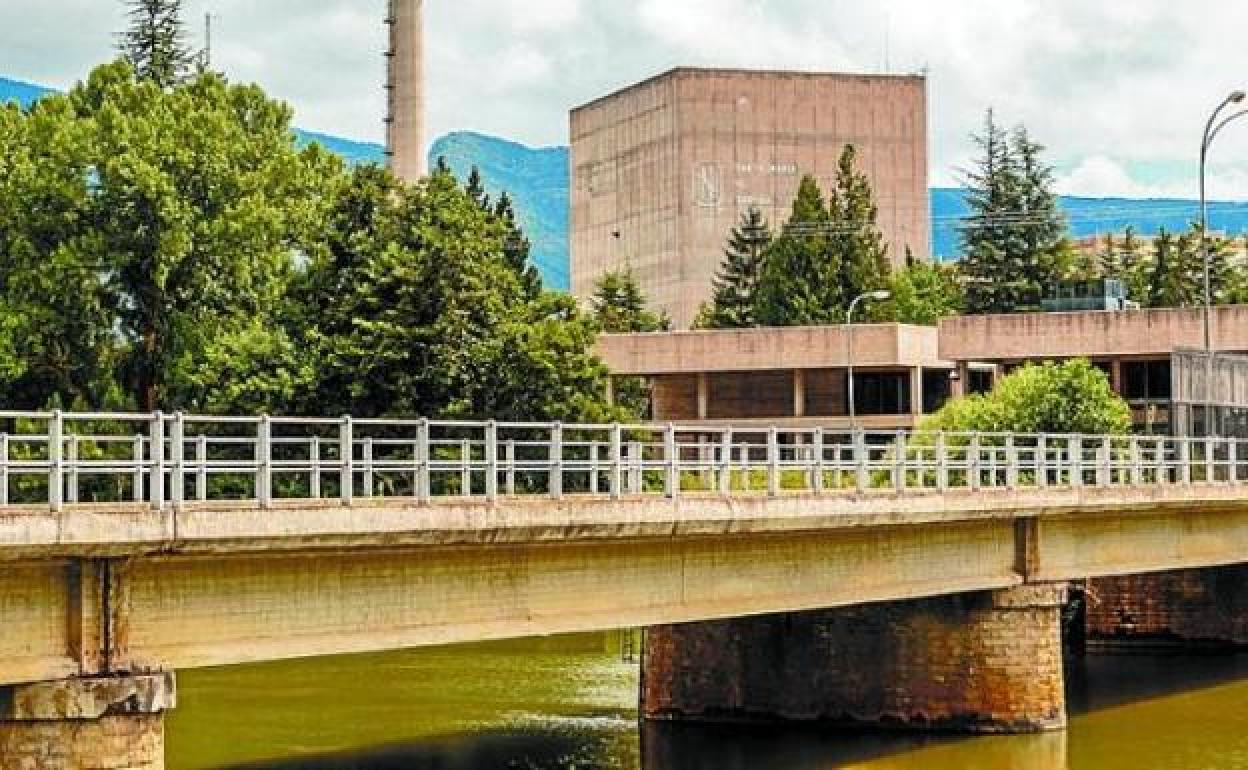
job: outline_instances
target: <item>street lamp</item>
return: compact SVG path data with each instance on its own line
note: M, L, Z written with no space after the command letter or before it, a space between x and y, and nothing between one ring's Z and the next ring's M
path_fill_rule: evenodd
M1212 415L1212 397L1213 345L1211 325L1212 307L1211 264L1208 231L1208 211L1206 173L1208 153L1215 138L1229 123L1248 115L1248 109L1237 111L1219 121L1219 117L1227 107L1243 103L1246 97L1244 90L1235 90L1227 96L1212 113L1205 127L1200 154L1200 192L1201 246L1204 280L1204 301L1203 324L1206 365L1205 387L1206 391L1205 418L1206 435L1214 435L1214 421Z
M1211 260L1208 235L1208 214L1206 172L1208 153L1213 141L1225 126L1237 119L1248 115L1248 110L1242 110L1234 113L1218 122L1218 118L1228 106L1244 102L1246 95L1243 90L1235 90L1214 110L1208 121L1203 137L1200 155L1200 196L1201 218L1201 240L1204 274L1204 340L1206 353L1211 355L1213 351L1211 324L1212 293L1211 286Z
M885 301L891 298L891 293L886 290L877 290L860 295L852 301L847 311L847 328L846 332L847 342L848 404L851 429L856 427L856 414L854 384L854 373L853 358L854 354L853 341L854 330L853 325L853 320L857 305L866 300Z

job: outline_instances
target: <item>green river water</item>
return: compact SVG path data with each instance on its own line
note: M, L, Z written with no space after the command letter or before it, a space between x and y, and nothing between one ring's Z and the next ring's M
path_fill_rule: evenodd
M636 718L637 664L623 662L614 635L465 646L186 672L179 677L179 708L168 716L167 754L170 770L225 768L264 770L820 770L831 768L890 768L1013 770L1193 770L1197 768L1248 768L1248 656L1171 656L1091 657L1070 663L1071 728L1068 732L1037 736L966 738L844 734L814 729L670 726L638 727Z

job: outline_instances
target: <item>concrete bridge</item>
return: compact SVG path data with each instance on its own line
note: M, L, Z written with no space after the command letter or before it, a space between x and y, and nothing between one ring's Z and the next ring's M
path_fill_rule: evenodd
M804 719L949 729L1016 731L1064 727L1061 622L1068 584L1094 581L1088 627L1112 638L1141 633L1236 643L1248 640L1248 593L1239 566L1248 559L1248 446L1236 440L993 434L919 434L654 426L514 424L380 420L6 413L0 449L0 768L162 767L164 711L175 707L174 672L193 667L624 627L648 627L641 709L647 717L678 719Z

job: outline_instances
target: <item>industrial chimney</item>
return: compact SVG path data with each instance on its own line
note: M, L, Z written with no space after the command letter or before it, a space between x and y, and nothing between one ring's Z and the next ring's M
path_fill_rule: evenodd
M422 0L389 0L390 47L387 53L388 63L387 89L388 93L387 136L386 148L389 168L401 179L408 182L414 182L425 176L427 170L425 146L423 75L423 37Z

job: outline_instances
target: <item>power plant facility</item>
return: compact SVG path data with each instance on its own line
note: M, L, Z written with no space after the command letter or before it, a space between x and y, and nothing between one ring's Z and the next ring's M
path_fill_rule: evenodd
M389 167L401 180L415 182L424 177L427 171L427 161L425 149L425 131L423 65L423 0L389 0L387 22L390 29L390 44L387 53L388 70L386 85L388 98L386 124L386 153Z
M879 212L879 224L895 264L903 264L907 251L920 259L931 256L928 179L927 84L925 76L865 75L679 68L574 109L571 114L571 268L573 293L582 300L592 295L596 281L606 272L630 268L654 307L668 312L677 328L689 328L703 302L708 301L729 233L751 206L760 209L775 230L787 219L802 176L813 175L825 191L834 187L838 160L846 144L857 148L859 168L870 178Z

